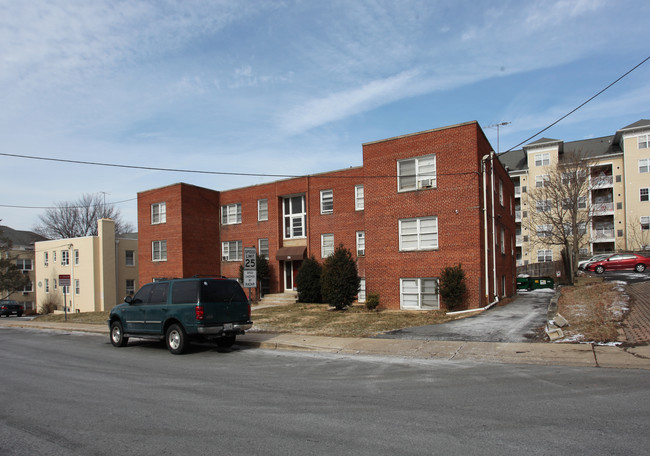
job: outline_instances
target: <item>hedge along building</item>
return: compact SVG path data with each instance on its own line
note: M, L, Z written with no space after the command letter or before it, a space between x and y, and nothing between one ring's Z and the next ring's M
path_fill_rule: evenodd
M462 264L468 289L467 308L483 307L498 297L512 295L515 289L514 232L514 187L505 169L498 160L478 123L474 121L363 144L363 166L219 192L182 183L138 193L138 215L140 284L166 277L186 277L194 275L220 275L238 278L244 247L255 246L260 254L270 260L271 276L266 287L273 293L295 290L295 275L305 257L312 255L322 262L340 243L353 252L362 281L359 299L363 300L367 292L380 294L380 307L394 309L429 309L446 308L437 295L437 280L444 267Z

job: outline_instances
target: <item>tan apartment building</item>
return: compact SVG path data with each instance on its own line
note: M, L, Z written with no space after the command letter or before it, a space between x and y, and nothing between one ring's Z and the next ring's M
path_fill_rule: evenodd
M138 287L137 236L129 235L116 237L114 220L102 219L98 221L98 235L75 238L38 242L35 245L36 296L39 310L46 304L54 304L58 310L64 310L64 304L68 312L80 312L107 311L123 300L125 296L132 295Z
M0 290L0 299L6 299L15 300L23 306L24 311L36 311L34 257L34 242L45 240L46 238L30 231L15 230L6 226L0 226L0 242L3 247L2 253L12 260L21 271L30 278L30 283L22 289L11 293L10 290Z
M584 167L589 187L583 206L592 211L590 226L586 227L587 232L586 241L580 247L581 256L587 257L593 254L623 251L637 251L650 248L650 204L648 192L650 185L650 120L642 119L617 131L614 135L590 139L567 142L556 139L543 138L526 145L521 149L500 154L500 159L508 169L515 186L516 254L518 265L561 260L560 246L545 245L530 223L531 213L537 210L540 203L531 197L531 190L542 186L563 155L578 154L584 157ZM536 227L543 233L544 227Z

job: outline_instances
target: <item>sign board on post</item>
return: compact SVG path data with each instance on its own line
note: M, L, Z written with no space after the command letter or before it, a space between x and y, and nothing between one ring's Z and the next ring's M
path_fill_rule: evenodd
M244 248L244 288L256 288L257 284L256 269L256 250L253 246L248 248Z
M70 286L71 284L71 278L70 274L60 274L59 277L59 286L65 287L66 286Z

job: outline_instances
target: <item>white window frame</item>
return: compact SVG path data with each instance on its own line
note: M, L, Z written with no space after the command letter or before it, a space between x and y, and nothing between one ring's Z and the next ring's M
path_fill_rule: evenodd
M329 214L333 213L334 200L333 195L333 189L329 189L325 190L320 190L320 214Z
M541 250L537 250L537 261L538 263L545 262L552 262L553 260L553 253L552 249L539 249Z
M439 228L438 227L438 216L433 216L429 217L413 218L399 220L399 251L436 250L439 248L438 237ZM432 232L427 232L422 229L423 222L428 222L430 221L435 221L435 226ZM405 246L408 237L415 237L416 240L414 249ZM432 243L424 245L423 236L427 236L431 234L434 238ZM412 225L412 222L416 222L414 226L415 230L414 232L405 232L407 228L410 229L414 229L411 227L406 225Z
M222 261L227 261L231 262L238 261L242 261L243 249L243 242L240 240L236 241L222 241Z
M357 256L365 256L365 231L357 231L356 234L356 248Z
M543 224L541 225L537 225L536 229L536 233L538 238L544 238L551 237L552 233L552 228L553 228L551 224Z
M166 202L161 202L157 203L151 204L151 225L166 223Z
M49 285L49 279L45 278L47 279L44 279L44 285L45 293L49 293L50 290Z
M640 227L641 231L646 231L650 230L650 216L641 216L640 219Z
M241 224L242 220L241 203L232 203L230 204L221 206L221 224L226 225Z
M77 266L79 265L80 257L80 253L78 249L74 249L73 251L74 261L74 265Z
M321 258L326 258L334 253L334 233L326 233L321 235Z
M135 292L135 279L126 279L125 284L125 289L126 295L130 295L132 296Z
M69 251L67 250L61 250L61 264L62 266L66 266L70 264L69 261Z
M535 154L535 166L537 167L550 165L550 153L548 152L543 152L545 153L541 153Z
M646 158L642 159L638 159L638 169L639 173L646 173L650 172L650 158Z
M125 266L128 267L134 267L135 265L135 251L133 250L125 250ZM129 252L131 255L131 261L129 261Z
M439 294L437 293L438 279L436 278L400 278L400 308L406 310L440 310L440 303ZM423 299L426 296L435 296L436 306L424 306ZM423 286L425 282L430 286L434 287L436 293L427 292L423 292ZM409 303L413 299L404 299L408 296L416 298L416 305L410 305Z
M414 191L425 188L437 188L437 161L435 153L428 155L399 160L397 163L397 176L398 192L403 192ZM412 166L413 170L403 168Z
M33 263L31 259L29 258L20 258L16 259L16 267L22 271L29 271L33 270Z
M49 266L49 252L45 251L44 254L44 266L47 267Z
M641 149L650 148L650 137L649 133L644 135L639 135L638 138L638 148Z
M306 238L306 213L305 194L284 197L282 202L283 212L283 239L289 239ZM294 208L294 200L300 197L301 207L299 208ZM287 201L289 206L289 211L287 214ZM299 212L293 212L295 209L299 209Z
M80 294L80 281L79 279L75 279L75 294L78 295Z
M537 200L536 203L536 211L539 212L543 212L550 211L551 209L551 200Z
M53 263L56 263L56 251L51 252L53 253L53 257L52 259Z
M365 204L364 185L356 185L355 188L355 210L358 211L363 211L365 208Z
M501 228L501 234L500 232L501 242L501 246L500 244L501 250L501 254L505 255L505 229L503 228Z
M639 192L640 202L646 202L650 201L650 187L645 187L647 188L640 188Z
M269 239L267 238L261 238L259 239L258 240L258 248L259 256L266 259L267 260L269 260Z
M152 242L152 262L158 262L167 261L167 240L157 240Z
M504 196L503 183L502 179L499 179L499 185L498 189L499 193L499 200L501 207L504 207Z
M259 199L258 202L258 221L268 221L268 199Z
M550 176L547 174L543 174L541 175L537 175L535 178L535 184L536 188L542 188L546 186L550 181Z

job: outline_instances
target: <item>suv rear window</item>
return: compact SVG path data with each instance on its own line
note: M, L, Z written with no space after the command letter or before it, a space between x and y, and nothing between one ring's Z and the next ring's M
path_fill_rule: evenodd
M173 283L172 290L172 304L195 303L197 302L198 292L198 286L199 282L195 280L191 281L181 281Z
M203 280L201 287L201 302L239 302L247 300L246 295L238 282L227 280Z

